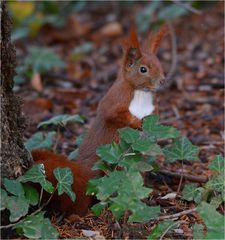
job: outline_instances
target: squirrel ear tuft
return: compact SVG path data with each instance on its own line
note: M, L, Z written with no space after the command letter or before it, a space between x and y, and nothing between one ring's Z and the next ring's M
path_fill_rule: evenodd
M168 31L166 26L164 25L162 26L161 26L158 32L154 34L150 34L150 52L156 54L160 46L162 40L167 33Z
M133 63L138 60L141 56L140 46L139 44L138 37L136 31L134 27L132 27L130 31L128 36L123 40L122 44L124 52L124 63L127 64Z

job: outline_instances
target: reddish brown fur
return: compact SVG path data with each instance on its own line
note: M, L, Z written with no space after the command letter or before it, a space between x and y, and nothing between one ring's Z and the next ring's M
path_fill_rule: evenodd
M134 90L138 89L147 88L154 91L158 82L163 76L162 68L156 56L148 51L142 51L139 45L137 36L135 31L133 30L130 35L124 43L124 55L123 64L117 79L107 93L100 102L97 111L97 115L95 120L85 139L80 147L79 154L76 162L68 161L65 157L42 151L34 151L33 154L35 161L44 163L47 174L50 180L54 179L52 172L55 167L70 167L74 173L75 179L75 184L72 186L76 193L77 197L76 203L72 205L72 203L68 197L64 196L60 200L56 200L56 205L63 210L72 213L84 214L91 202L90 198L85 197L85 191L87 180L103 173L91 171L91 170L97 159L96 152L96 148L100 145L110 143L114 140L114 141L118 142L118 129L124 127L141 128L141 120L138 119L129 112L129 105L134 95ZM160 32L158 37L156 36L151 44L152 47L155 51L162 37L162 33ZM146 65L150 70L148 75L142 76L139 72L140 65Z
M62 155L58 155L52 152L45 150L33 150L32 155L35 163L43 163L45 167L45 171L48 178L56 187L57 182L53 174L53 170L58 167L66 168L65 167L70 168L73 174L74 178L74 182L72 186L72 190L76 193L76 200L74 204L71 200L65 193L59 198L56 193L51 201L51 205L54 210L64 212L68 214L76 213L81 216L86 214L91 204L91 198L85 195L87 181L88 181L90 173L90 168L85 168L82 166L80 166L73 161L68 160Z

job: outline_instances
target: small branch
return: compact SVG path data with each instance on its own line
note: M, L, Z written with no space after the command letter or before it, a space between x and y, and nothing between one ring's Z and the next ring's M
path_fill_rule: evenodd
M193 182L201 183L205 183L209 180L208 179L207 177L203 177L186 174L183 174L183 178ZM176 178L181 178L182 176L182 174L177 172L173 172L166 170L160 170L160 173L163 174Z
M161 236L159 240L162 240L163 238L172 227L173 229L173 227L182 223L186 223L186 221L179 221L177 222L176 222L170 225Z
M183 160L182 161L182 169L180 181L177 189L177 193L176 194L178 195L180 191L183 179L184 175L184 171Z
M177 213L169 215L161 216L160 216L154 220L156 220L159 221L167 219L171 219L181 217L181 216L189 214L196 211L196 208L194 208L192 209L184 210L184 211Z
M0 226L0 229L5 229L10 228L14 226L20 222L19 220L18 222L10 224L4 226ZM22 221L21 220L21 222L22 222Z

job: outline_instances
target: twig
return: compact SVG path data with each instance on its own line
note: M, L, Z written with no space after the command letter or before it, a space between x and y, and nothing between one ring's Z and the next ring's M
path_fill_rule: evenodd
M172 0L172 2L173 2L178 5L179 5L193 13L200 15L203 13L199 10L195 8L194 8L189 4L187 4L178 0Z
M159 240L162 240L163 238L171 228L177 225L182 223L186 223L186 221L180 221L176 222L170 225L161 236Z
M180 191L183 179L184 175L184 170L183 161L181 161L182 163L182 169L181 176L177 190L177 191L176 195L178 195Z
M40 207L41 202L43 195L43 187L41 187L41 191L40 194L38 207Z
M170 36L171 40L172 53L170 54L172 54L172 58L171 58L172 60L170 69L166 76L166 80L168 81L167 83L167 87L171 86L172 82L171 81L169 82L174 74L176 69L178 60L177 53L177 45L175 33L174 29L171 22L168 20L166 20L166 24L167 23Z
M181 212L169 215L161 216L153 220L162 221L160 220L171 219L181 217L181 216L189 214L196 211L196 208L192 208L192 209L185 210Z
M208 181L208 178L207 177L203 177L186 174L183 174L183 178L193 182L202 183L204 183ZM181 176L181 173L168 171L169 170L160 170L160 173L176 178L181 178L182 174Z

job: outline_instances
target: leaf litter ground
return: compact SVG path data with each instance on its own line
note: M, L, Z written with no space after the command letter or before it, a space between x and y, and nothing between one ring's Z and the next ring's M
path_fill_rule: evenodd
M175 126L195 144L200 147L200 161L184 163L184 173L207 178L212 172L206 167L216 154L224 153L223 142L224 136L223 127L223 97L223 66L224 60L223 37L223 6L222 2L204 9L201 16L190 14L175 21L174 26L178 44L178 65L169 87L165 87L158 93L159 111L161 122L166 124ZM35 86L31 86L28 83L14 88L24 101L23 111L29 118L29 125L26 135L27 139L37 131L36 125L40 122L58 114L71 114L80 113L86 117L86 123L82 126L76 124L68 127L64 133L60 132L56 146L57 152L67 154L74 150L76 137L82 133L90 126L94 118L98 102L110 86L115 78L118 68L120 53L119 47L120 33L116 36L104 35L101 39L97 30L90 31L86 26L86 31L77 37L56 38L55 32L49 32L47 41L41 33L37 41L42 41L46 45L51 44L61 55L66 60L72 48L86 41L92 42L94 46L93 51L75 63L68 62L65 72L50 72L41 80L44 87L42 92L35 91ZM62 238L74 238L88 236L83 230L96 231L107 239L120 238L143 239L147 236L157 221L144 224L125 224L123 219L119 225L113 221L110 213L105 212L99 217L95 217L91 213L85 217L72 216L68 219L60 217L57 213L52 216L52 221L59 231ZM152 205L160 205L163 215L168 215L194 208L194 204L183 201L179 198L161 198L177 190L181 177L176 178L166 174L160 174L156 177L151 175L148 182L154 189L153 195L145 201ZM202 222L197 213L193 212L175 218L182 222L171 234L167 234L163 239L192 239L192 224ZM106 21L110 16L110 10L106 8L97 11L82 13L90 20L97 19L92 24L93 29L101 28L104 24L99 22L99 18L95 17L100 13ZM159 56L168 72L172 56L169 39L164 40ZM180 162L165 164L159 160L159 165L164 169L174 172L181 172L182 166ZM129 28L127 19L132 18L125 9L123 14L117 16L118 22ZM137 11L134 4L129 9L133 12ZM25 47L18 44L18 49ZM224 211L223 207L220 212Z

